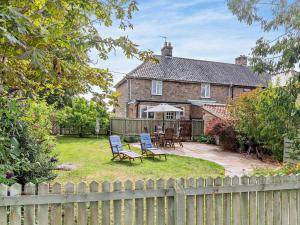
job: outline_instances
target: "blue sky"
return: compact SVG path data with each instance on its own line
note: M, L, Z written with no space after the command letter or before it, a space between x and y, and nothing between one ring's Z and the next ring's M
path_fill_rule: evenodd
M275 34L263 34L258 24L252 25L251 27L239 22L235 16L230 12L224 0L138 0L139 11L135 13L132 22L134 26L134 30L122 31L116 27L104 28L100 28L99 31L102 36L107 36L117 37L121 35L128 35L131 40L138 44L142 50L150 49L159 54L164 41L160 36L167 36L169 41L173 44L173 56L234 63L234 58L242 54L249 55L251 49L255 44L256 40L262 36L272 39ZM127 59L119 49L115 53L111 53L108 61L99 61L94 53L91 54L93 61L98 63L94 66L101 68L108 68L112 71L127 73L142 62L135 59ZM114 83L118 82L125 74L113 73L114 77Z

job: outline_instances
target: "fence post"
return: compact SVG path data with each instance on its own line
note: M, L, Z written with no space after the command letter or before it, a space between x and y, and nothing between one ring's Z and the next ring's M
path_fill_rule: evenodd
M125 118L124 122L123 126L124 124L123 129L123 138L125 136L127 129L127 118L126 120Z
M175 225L185 225L186 223L186 218L185 214L186 210L185 193L185 191L183 185L178 181L176 181L174 189L175 191Z
M110 125L109 134L111 137L112 133L112 119L110 119Z
M194 139L194 120L192 120L191 125L192 123L191 134L191 138L193 142Z

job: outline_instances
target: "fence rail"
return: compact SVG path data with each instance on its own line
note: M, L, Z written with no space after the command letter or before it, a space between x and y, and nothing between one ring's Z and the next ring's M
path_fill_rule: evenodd
M300 225L300 176L290 176L258 177L234 177L198 179L190 178L186 180L182 178L177 180L171 179L166 180L160 179L156 181L151 180L145 181L140 180L133 182L129 180L123 183L117 181L113 183L105 182L101 184L93 182L88 185L84 183L75 184L67 183L64 187L58 183L51 185L43 183L37 186L33 184L26 184L23 190L21 185L15 184L10 187L0 184L0 224L23 225L49 225L76 224L80 225L87 224L96 225L100 224L107 225L130 225L134 224L139 225L166 225L247 225Z
M155 126L161 126L161 128L163 124L163 120L149 119L138 119L118 118L112 118L110 122L110 132L114 134L133 136L138 135L143 132L144 132L145 128L151 133L155 131ZM175 129L176 133L179 133L179 130L181 126L182 126L190 125L188 129L188 126L186 127L189 131L189 134L188 134L190 138L197 138L204 133L204 125L203 120L190 120L186 121L180 120L166 120L164 121L165 125L165 129L166 128L170 127Z

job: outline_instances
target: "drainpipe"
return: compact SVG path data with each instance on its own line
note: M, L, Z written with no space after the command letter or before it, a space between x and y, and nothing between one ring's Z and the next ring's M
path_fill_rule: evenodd
M128 79L125 75L125 80L127 81L128 89L128 95L127 93L128 100L126 106L126 118L128 118L129 114L129 106L128 104L131 100L131 79Z
M230 88L230 92L231 96L230 96L232 100L234 97L234 92L233 85L231 82L230 86L229 90Z
M136 117L138 120L139 116L139 107L140 103L138 102L136 106Z
M129 79L129 99L131 102L132 98L131 90L132 84L131 83L131 79Z

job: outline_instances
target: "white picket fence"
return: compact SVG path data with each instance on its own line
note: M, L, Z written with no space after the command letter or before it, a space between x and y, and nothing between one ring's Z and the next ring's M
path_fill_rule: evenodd
M71 225L75 224L82 225L96 225L100 224L107 225L133 225L155 225L196 225L300 225L300 176L292 176L258 177L235 177L196 179L190 178L186 180L182 178L176 180L172 179L166 180L160 179L155 182L151 180L146 181L139 180L134 183L130 181L122 183L118 181L113 183L103 182L101 185L94 181L88 186L84 183L77 184L75 192L75 184L69 183L63 187L57 183L52 185L44 184L37 185L27 184L22 191L21 185L15 184L10 187L0 184L0 225L22 225Z

